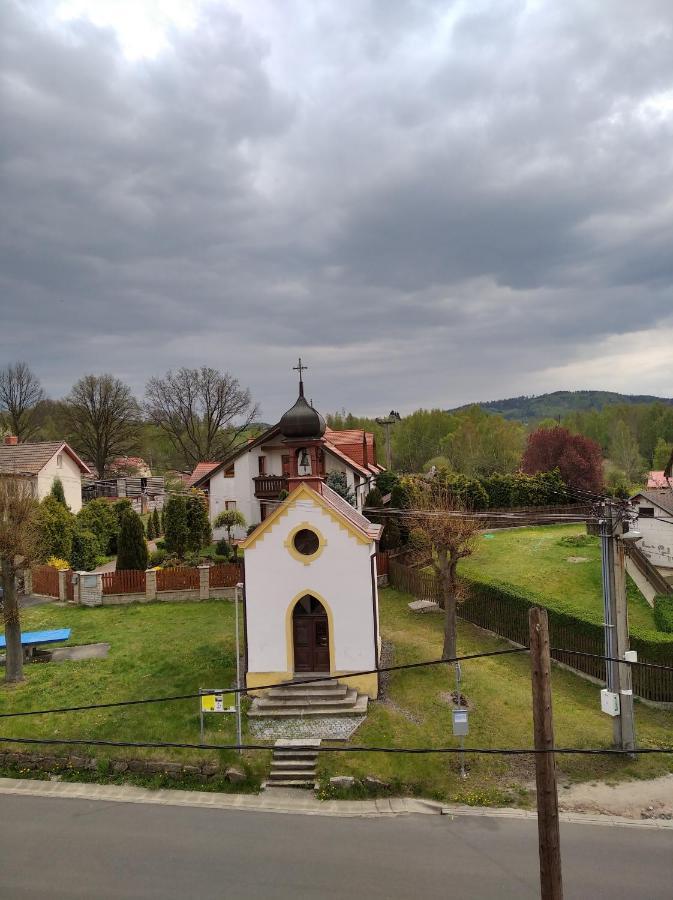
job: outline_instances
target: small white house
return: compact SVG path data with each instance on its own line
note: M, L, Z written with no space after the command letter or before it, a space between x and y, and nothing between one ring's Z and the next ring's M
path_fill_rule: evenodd
M62 441L50 442L18 443L16 437L8 436L0 447L0 477L11 477L27 479L34 497L40 501L49 494L56 479L60 479L63 486L66 503L74 514L82 508L82 475L92 475L91 471L68 444Z
M348 678L349 673L377 669L380 652L380 643L376 559L376 545L382 526L370 522L319 479L304 481L298 479L289 496L279 504L243 543L245 567L245 621L247 648L246 683L249 689L290 681L298 674L329 673L360 693L375 699L378 692L377 673Z
M643 491L631 498L633 504L637 507L638 515L637 527L644 537L637 546L664 577L673 577L673 490L669 489Z

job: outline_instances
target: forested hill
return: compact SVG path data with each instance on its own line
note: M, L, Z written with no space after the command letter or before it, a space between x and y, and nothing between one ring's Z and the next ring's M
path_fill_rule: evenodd
M621 404L641 404L659 402L673 406L673 399L644 395L627 395L613 392L585 390L587 391L558 391L537 396L523 396L476 404L486 411L501 415L507 419L528 422L548 418L564 417L573 412L593 410L599 411L608 405ZM453 413L458 410L448 410Z

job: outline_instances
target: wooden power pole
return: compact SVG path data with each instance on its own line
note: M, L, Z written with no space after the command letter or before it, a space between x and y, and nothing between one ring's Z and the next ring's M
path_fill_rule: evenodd
M541 896L542 900L562 900L563 895L559 827L557 786L553 748L554 744L551 687L551 665L547 610L534 607L529 610L530 649L533 709L535 755Z

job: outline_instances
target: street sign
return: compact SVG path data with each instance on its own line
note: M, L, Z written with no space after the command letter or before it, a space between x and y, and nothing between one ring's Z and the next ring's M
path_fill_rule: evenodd
M201 698L201 709L202 713L236 713L236 698L234 692L217 691L213 693L202 694Z

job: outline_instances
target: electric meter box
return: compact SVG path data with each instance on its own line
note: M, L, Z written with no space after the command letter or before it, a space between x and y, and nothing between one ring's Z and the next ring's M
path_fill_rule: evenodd
M468 711L465 709L454 709L452 712L453 736L465 736L469 734L468 719Z
M615 717L620 715L620 699L618 694L607 689L601 689L601 711L610 716Z

